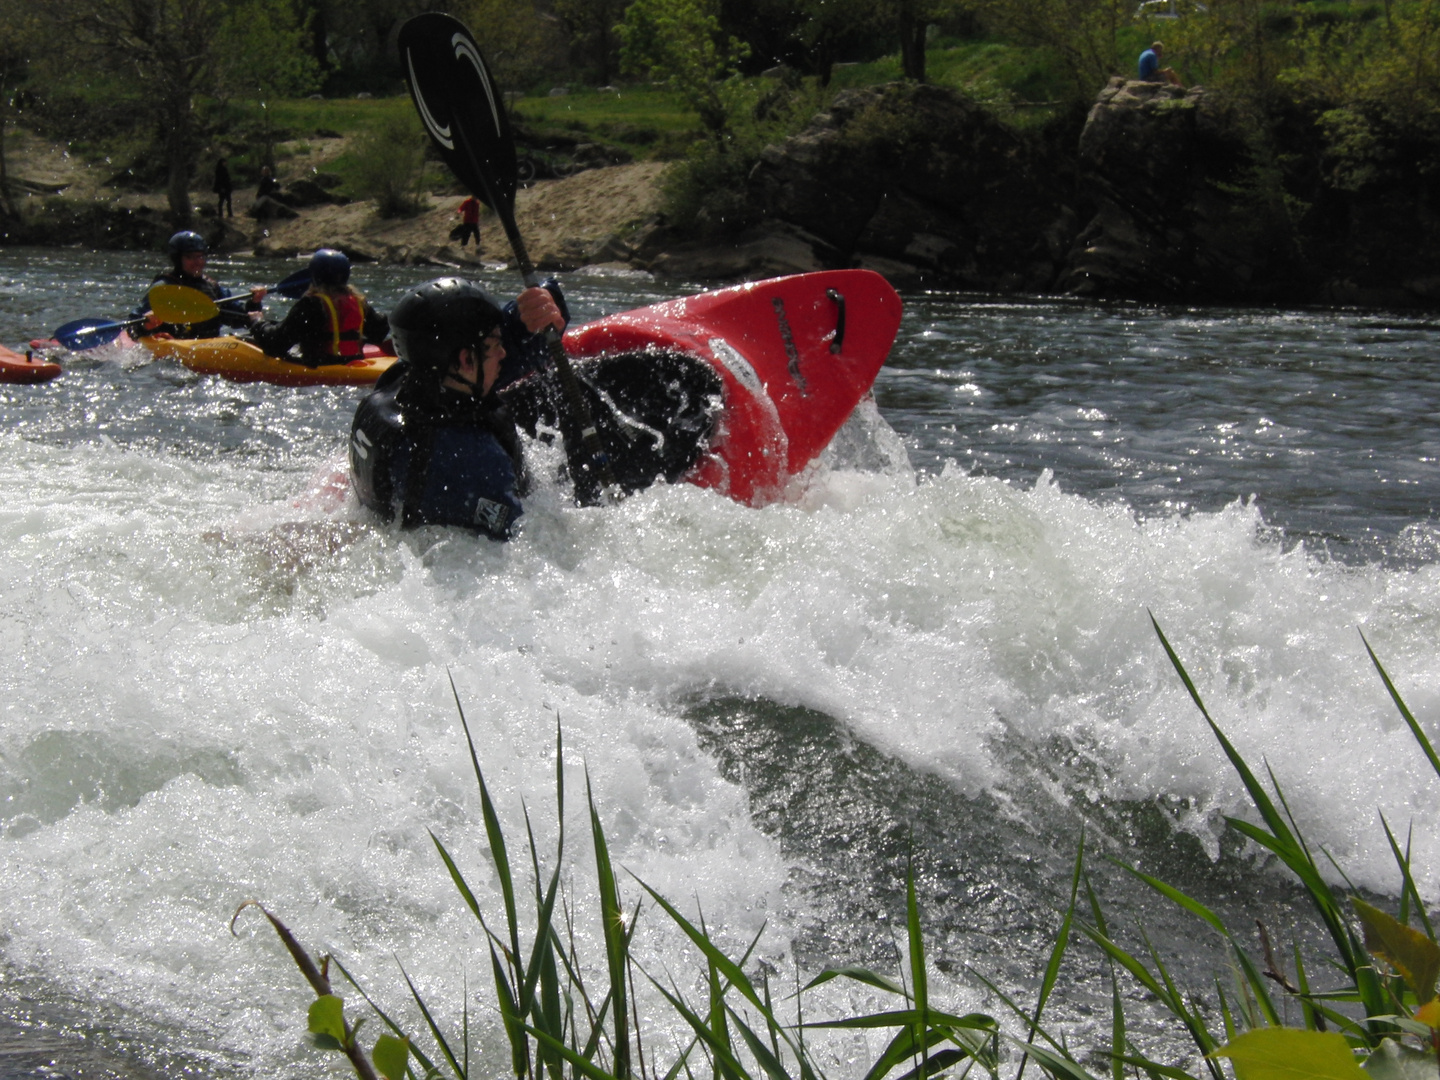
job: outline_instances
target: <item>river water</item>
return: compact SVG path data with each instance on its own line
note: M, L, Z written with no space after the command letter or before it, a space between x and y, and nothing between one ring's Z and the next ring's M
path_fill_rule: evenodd
M893 971L906 861L912 851L941 995L953 1007L1004 1011L967 967L1031 1002L1058 922L1082 829L1099 891L1123 937L1141 926L1202 994L1221 962L1198 925L1127 884L1106 855L1166 876L1225 913L1242 937L1259 917L1279 941L1316 936L1286 879L1226 838L1223 817L1249 813L1243 791L1165 658L1149 621L1152 613L1184 659L1212 714L1253 765L1270 764L1301 827L1365 890L1393 895L1397 877L1377 814L1414 833L1414 864L1425 895L1440 894L1440 788L1364 655L1362 630L1424 724L1437 710L1439 324L1408 314L1160 308L908 294L902 331L874 393L794 499L756 511L687 485L655 488L614 507L581 510L542 484L519 540L504 546L441 529L399 534L330 491L359 391L236 386L117 349L75 362L53 384L0 390L0 933L0 1076L71 1075L321 1075L328 1066L302 1038L308 990L258 916L226 926L242 900L263 900L314 948L332 951L413 1025L396 959L457 1028L468 977L484 1055L498 1046L481 937L438 861L427 829L445 840L492 911L499 895L482 852L479 802L450 686L452 677L513 845L523 837L522 798L544 845L553 841L555 727L563 730L576 903L593 910L582 778L587 773L618 864L675 900L738 950L763 927L759 955L783 973L854 959ZM12 346L68 319L125 313L149 276L136 255L0 249L0 340ZM1052 1016L1078 1045L1106 1042L1108 993L1092 950L1077 945ZM638 278L571 275L565 285L580 320L691 291ZM644 915L640 954L692 990L682 948L655 913ZM360 266L356 281L385 309L425 271ZM295 264L233 260L212 266L229 284L280 280ZM835 1044L833 1076L853 1076L869 1062L861 1043ZM1141 1021L1137 1036L1178 1062L1184 1042ZM495 270L484 283L512 293L512 278ZM818 1007L864 1007L838 992Z

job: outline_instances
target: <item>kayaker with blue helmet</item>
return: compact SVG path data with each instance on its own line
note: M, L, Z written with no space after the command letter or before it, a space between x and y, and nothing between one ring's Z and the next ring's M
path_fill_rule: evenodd
M496 540L509 539L522 512L528 479L518 431L497 390L511 341L525 352L544 348L543 330L552 325L563 332L565 318L555 297L544 288L531 287L503 310L480 286L457 276L430 281L404 296L391 313L390 326L399 359L359 404L353 423L350 450L352 483L361 502L387 520L399 517L404 528L429 524L465 526Z
M198 291L217 302L233 295L205 272L209 246L202 235L194 231L184 230L172 234L167 245L172 261L171 268L156 275L150 286L160 284L181 285ZM252 291L242 311L238 303L222 306L217 317L201 323L176 325L164 323L149 310L148 300L134 312L136 316L147 315L145 323L135 332L137 337L163 333L176 338L209 338L218 336L222 326L243 327L249 325L248 311L260 311L264 291L258 289Z
M309 263L312 286L293 305L280 323L261 321L259 311L251 314L251 336L255 343L270 356L297 362L309 367L347 362L362 357L364 343L381 344L389 336L390 324L349 281L351 268L348 257L338 249L321 248L313 254ZM300 351L298 359L290 353L297 345Z

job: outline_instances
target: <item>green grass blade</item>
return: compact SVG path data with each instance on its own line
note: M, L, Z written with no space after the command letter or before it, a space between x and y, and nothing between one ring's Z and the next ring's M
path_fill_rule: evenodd
M908 953L912 988L914 994L915 1010L918 1015L914 1030L921 1057L920 1067L923 1075L929 1074L928 1054L929 1048L924 1034L930 1026L928 1011L928 979L923 937L919 917L914 878L913 851L907 867L906 918Z
M1252 960L1236 942L1232 941L1231 947L1249 988L1268 1025L1273 1026L1283 1026L1283 1022L1263 975L1256 967Z
M1141 935L1153 963L1164 982L1175 1013L1189 1029L1196 1044L1206 1056L1206 1060L1217 1080L1224 1080L1222 1071L1208 1056L1220 1045L1196 1011L1185 1004L1185 1000L1155 948L1142 928Z
M1084 850L1084 836L1083 831L1078 845L1069 899L1060 928L1048 959L1026 1040L1027 1044L1033 1043L1045 1005L1057 980L1064 954L1067 949L1083 870ZM1023 1057L1017 1075L1017 1080L1022 1080L1028 1063L1028 1058Z
M988 989L1023 1023L1028 1024L1030 1015L1000 989L996 984L974 968L968 965L966 969L976 980L980 982ZM1037 1034L1048 1043L1057 1052L1064 1054L1068 1053L1063 1044L1054 1039L1044 1027L1038 1029Z
M519 1003L523 1011L529 1012L540 973L540 966L553 947L551 930L560 874L560 857L564 853L557 853L557 861L544 896L540 898L535 934L526 979L522 987ZM553 969L553 956L551 962Z
M1250 769L1248 765L1211 717L1186 670L1155 619L1151 613L1152 625L1166 653L1190 695L1240 777L1263 819L1279 841L1294 846L1296 842L1284 820Z
M1323 1032L1328 1029L1323 1015L1310 1000L1310 986L1302 955L1298 943L1292 947L1297 978L1296 982L1300 992L1299 997L1307 1028Z
M1037 1060L1044 1069L1062 1080L1098 1080L1094 1076L1066 1054L1057 1053L1039 1045L1029 1044L1022 1044L1027 1054Z
M1120 1058L1120 1062L1142 1070L1153 1077L1167 1077L1173 1080L1199 1080L1192 1075L1176 1067L1163 1065L1140 1055L1125 1055Z
M709 995L709 1012L708 1019L715 1044L723 1047L733 1057L733 1045L730 1035L723 989L718 970L712 961L707 966L707 984ZM717 1058L717 1069L714 1080L720 1080Z
M458 1080L465 1080L465 1074L446 1040L436 1024L425 1002L402 965L400 965L402 975L423 1017L443 1055L450 1065Z
M766 1012L764 1002L743 970L731 960L702 932L692 924L667 900L642 880L635 879L706 957L708 961L714 963L727 980L762 1014Z
M618 895L618 884L611 862L587 772L586 783L596 861L603 932L610 983L610 996L614 1003L612 1014L614 1033L614 1070L617 1076L627 1078L630 1074L628 1020L625 992L626 959L628 939Z
M1124 1074L1119 1055L1123 1052L1127 1044L1126 1019L1114 962L1107 957L1112 993L1112 1029L1111 1034L1112 1056L1112 1080L1124 1080Z
M461 872L443 844L433 831L427 830L449 872L453 882L467 905L474 915L483 925L484 921L478 902L465 880Z
M678 994L673 994L642 969L648 980L664 996L671 1006L690 1026L702 1045L714 1058L721 1075L727 1080L749 1080L749 1076L743 1065L733 1056L728 1048L715 1040L711 1027L686 1004Z
M802 988L808 990L836 978L847 978L901 996L905 996L905 989L889 977L876 973L867 968L856 965L844 965L837 967L828 967Z
M356 990L387 1027L398 1037L408 1039L408 1035L401 1028L371 997L339 960L332 957L330 962ZM437 1067L417 1048L412 1040L410 1044L410 1052L422 1065L427 1074L439 1072Z
M489 949L497 999L504 1029L511 1047L512 1069L517 1077L528 1076L530 1069L529 1044L524 1032L524 1015L519 1009L495 944L492 939Z
M535 965L539 972L540 997L534 1013L537 1027L550 1033L558 1040L564 1041L565 1021L562 1011L558 972L552 949L547 948L541 955ZM542 1059L553 1080L562 1080L562 1058L550 1049L541 1050Z
M517 968L517 981L524 981L518 933L518 921L512 874L502 830L480 766L472 735L452 675L450 685L467 743L474 771L482 798L482 812L488 843L502 891L510 937L511 961Z
M866 1029L899 1027L904 1026L915 1027L923 1014L914 1008L827 1020L807 1021L804 1026L813 1029ZM996 1029L996 1020L987 1014L975 1013L959 1016L928 1009L923 1015L928 1016L936 1027L952 1027L964 1030L977 1030L989 1033ZM1015 1009L1022 1019L1028 1020L1028 1015L1021 1010Z
M1392 700L1436 773L1440 776L1440 758L1430 741L1402 698L1362 631L1360 635L1369 656Z
M1081 923L1080 928L1087 936L1161 1002L1172 1013L1178 1015L1184 1011L1182 1005L1177 1008L1177 1003L1172 1000L1168 991L1139 960L1096 929Z
M743 1017L722 1001L721 1006L726 1009L750 1052L770 1080L790 1080L789 1075L775 1052L753 1030Z
M1407 904L1413 903L1415 911L1425 929L1427 935L1434 940L1435 934L1424 903L1419 895L1411 871L1411 843L1413 831L1407 833L1407 841L1403 853L1385 817L1381 812L1380 817L1391 850L1402 876L1402 904L1400 922L1408 922Z
M1115 859L1109 860L1141 881L1160 894L1208 924L1228 941L1233 941L1231 933L1220 918L1206 906L1183 893L1163 881Z
M569 1063L577 1073L591 1080L623 1080L615 1075L596 1065L593 1060L578 1053L562 1041L556 1039L548 1033L534 1028L526 1027L526 1031L549 1051L555 1053Z
M943 1072L959 1062L970 1059L971 1055L966 1050L950 1049L928 1056L922 1066L918 1066L899 1076L895 1080L920 1080Z
M1106 961L1111 987L1112 1004L1111 1059L1112 1080L1124 1080L1123 1067L1120 1057L1127 1045L1126 1019L1114 960L1107 956ZM1083 881L1093 921L1098 932L1108 937L1108 931L1101 906L1088 876L1084 875Z

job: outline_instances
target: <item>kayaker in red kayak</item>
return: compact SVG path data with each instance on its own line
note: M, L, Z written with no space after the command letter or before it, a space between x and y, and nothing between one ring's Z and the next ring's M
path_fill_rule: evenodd
M390 319L400 360L356 409L350 448L352 482L361 502L388 520L398 515L404 527L430 524L466 526L496 540L509 539L523 511L521 500L529 485L518 433L508 409L495 391L512 340L521 351L544 344L542 333L548 325L563 330L566 321L553 295L543 288L531 287L503 311L478 284L453 276L424 284L400 300Z

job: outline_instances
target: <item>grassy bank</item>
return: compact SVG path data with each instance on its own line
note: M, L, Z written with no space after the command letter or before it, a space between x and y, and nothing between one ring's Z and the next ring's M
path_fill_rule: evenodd
M510 1046L510 1072L525 1080L666 1080L708 1074L719 1080L825 1080L825 1055L816 1049L822 1032L876 1032L888 1036L881 1052L863 1065L866 1080L915 1080L942 1075L1022 1078L1030 1065L1056 1079L1226 1080L1228 1062L1239 1080L1308 1077L1397 1080L1434 1076L1440 1055L1440 947L1411 872L1408 844L1381 819L1397 868L1395 915L1357 898L1339 866L1307 842L1273 773L1264 784L1211 717L1178 655L1156 625L1156 633L1178 677L1251 797L1254 818L1228 820L1232 829L1287 868L1307 894L1332 947L1324 956L1276 953L1262 927L1258 952L1205 905L1156 878L1127 866L1135 887L1153 891L1226 940L1231 963L1207 992L1179 986L1156 949L1134 952L1117 943L1089 877L1082 839L1043 977L1033 1001L1017 1002L977 973L1001 1007L1000 1014L951 1014L934 1001L913 871L907 881L901 970L890 972L848 965L826 968L801 985L772 986L767 966L751 961L756 942L732 956L666 898L637 878L642 899L627 910L594 797L587 806L597 879L584 893L597 897L604 955L580 956L573 925L583 897L562 886L566 784L559 733L556 748L556 820L561 826L553 855L540 853L527 813L527 843L516 857L502 831L472 739L470 749L503 910L484 911L449 851L434 837L442 865L487 937L497 1010ZM421 1040L366 994L338 959L312 958L277 915L264 911L317 995L307 1022L317 1045L345 1054L360 1077L474 1076L469 1020L459 1032L442 1030L413 983L410 990L426 1036ZM1070 950L1087 938L1104 960L1112 991L1108 1041L1075 1046L1044 1019ZM1198 1071L1150 1058L1129 1032L1125 1002L1137 984L1201 1055ZM659 918L690 941L694 967L682 972L647 971L631 946L646 921ZM822 1015L806 1005L806 995L835 980L854 982L892 1006L861 1014ZM1440 776L1440 757L1372 651L1374 668L1430 767ZM388 1030L377 1039L360 1035L367 1012ZM686 1036L670 1043L654 1036L678 1027Z

